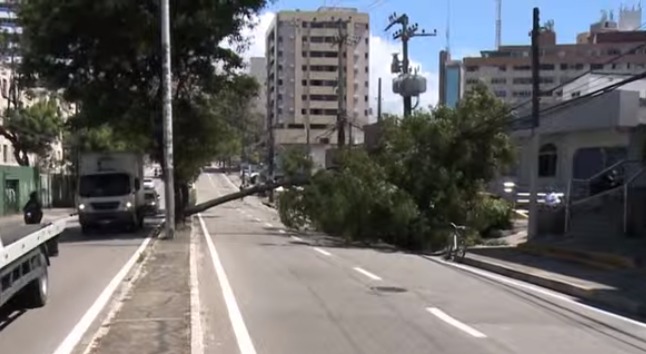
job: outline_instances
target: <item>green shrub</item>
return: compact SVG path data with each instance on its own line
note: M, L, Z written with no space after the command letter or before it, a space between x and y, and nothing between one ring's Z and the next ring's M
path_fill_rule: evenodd
M494 230L506 230L511 228L514 213L512 204L503 199L488 196L481 199L478 204L476 222L477 227L480 234L486 237Z

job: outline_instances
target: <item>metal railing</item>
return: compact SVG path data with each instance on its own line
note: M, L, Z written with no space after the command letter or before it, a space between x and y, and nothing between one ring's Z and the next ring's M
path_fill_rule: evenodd
M621 190L622 202L622 229L624 234L628 232L629 216L629 201L630 187L636 179L645 174L646 168L641 160L622 160L606 168L587 179L571 179L568 185L565 198L565 206L564 235L570 231L572 211L573 207L585 205L609 195L616 194ZM613 188L594 193L592 186L601 178L613 170L621 168L620 178L624 181L617 186ZM625 166L630 164L638 164L639 168L636 173L632 174L626 178L627 172ZM576 193L577 184L585 186L585 193Z

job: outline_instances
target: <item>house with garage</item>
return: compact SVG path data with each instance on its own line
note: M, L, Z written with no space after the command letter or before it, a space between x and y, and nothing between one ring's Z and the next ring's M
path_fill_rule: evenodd
M501 187L504 183L515 185L514 194L529 190L529 164L533 158L538 159L539 192L555 191L564 193L566 203L560 211L561 219L554 225L544 222L540 223L544 233L563 233L588 237L617 237L621 235L644 237L646 230L643 216L646 211L646 171L643 164L646 145L646 81L640 80L600 95L581 99L575 99L623 80L628 76L617 74L594 73L583 76L577 80L564 86L558 94L562 103L557 108L544 110L540 118L540 126L536 131L540 140L539 156L532 156L529 146L532 132L529 120L518 119L512 133L518 155L516 166L496 184ZM614 182L603 184L610 176Z

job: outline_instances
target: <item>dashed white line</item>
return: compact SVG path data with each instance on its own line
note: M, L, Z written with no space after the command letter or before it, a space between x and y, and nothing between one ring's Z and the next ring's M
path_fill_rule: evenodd
M256 354L256 351L243 318L236 300L231 286L214 244L203 219L198 213L198 218L203 232L216 274L221 286L221 289L231 324L233 328L237 343L241 354Z
M445 313L437 308L427 308L426 310L441 320L455 327L472 336L476 338L486 338L486 335L467 325L459 321Z
M256 217L254 217L253 220L257 222L261 222L261 219L260 219Z
M298 242L306 242L303 239L297 236L290 236L291 239Z
M317 247L313 247L313 250L325 256L330 256L333 255L329 252L325 250L321 249Z
M282 229L279 229L278 232L284 234L286 233L286 231Z
M381 281L382 279L382 278L366 270L359 267L354 267L353 269L358 272L371 279L377 281Z
M265 223L265 226L271 228L273 227L273 224L269 223Z
M71 331L59 345L54 352L54 354L67 354L72 353L79 341L101 312L126 276L133 267L152 239L147 237L130 258L118 272L82 317L76 324Z

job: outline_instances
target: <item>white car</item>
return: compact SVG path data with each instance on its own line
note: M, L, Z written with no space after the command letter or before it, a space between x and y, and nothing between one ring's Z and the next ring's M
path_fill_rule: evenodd
M146 189L154 189L155 187L155 185L153 179L147 178L146 177L143 181L143 188Z

